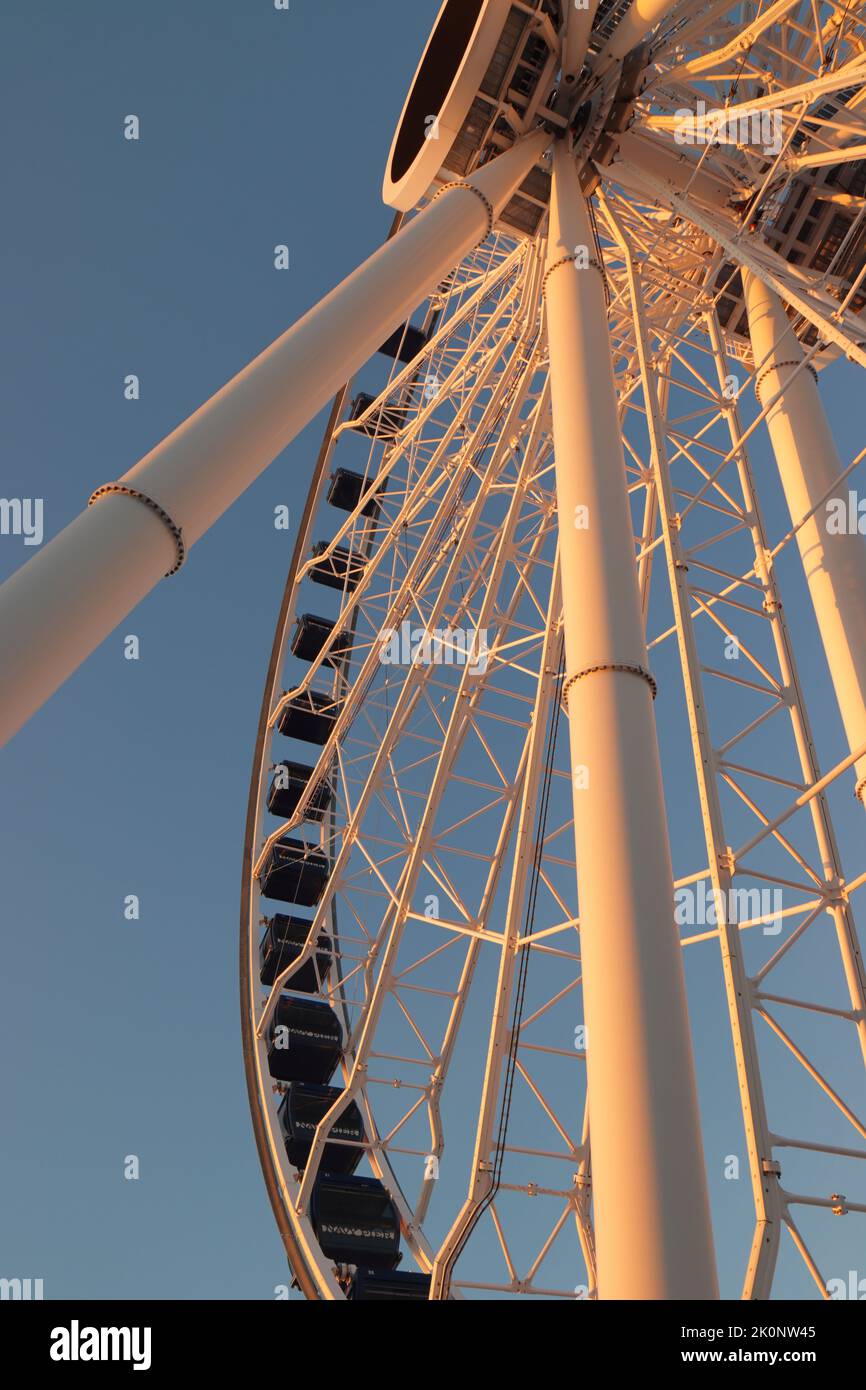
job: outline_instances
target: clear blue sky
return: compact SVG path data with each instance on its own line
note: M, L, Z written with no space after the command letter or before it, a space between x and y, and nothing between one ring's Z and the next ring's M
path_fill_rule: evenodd
M253 1148L242 1068L237 1004L237 928L242 836L253 739L270 641L294 536L273 530L273 508L285 502L299 518L321 432L321 420L306 431L199 545L181 576L160 586L31 722L2 755L3 964L0 1003L2 1086L0 1276L44 1277L46 1297L270 1298L287 1273ZM0 394L2 495L44 497L46 539L75 516L95 486L117 477L382 241L390 220L379 194L385 156L405 92L438 5L437 0L293 0L288 14L265 0L88 0L83 4L5 0L0 26L0 98L5 135ZM734 1294L743 1272L742 1219L731 1239L719 1156L742 1144L739 1132L718 1132L710 1109L706 1115L725 1292ZM837 413L842 453L854 453L854 368L840 367L823 392ZM0 537L0 579L28 558L20 537ZM122 139L123 118L133 112L142 120L138 144ZM131 372L141 377L141 401L124 401L122 380ZM291 271L273 270L274 244L290 246ZM838 1249L842 1272L857 1258L846 1229ZM141 1180L124 1181L123 1161L131 1153L140 1158ZM123 660L123 637L140 638L141 660ZM124 897L140 897L140 921L124 921ZM826 680L814 676L819 711L829 710ZM786 1291L809 1297L809 1284L792 1272Z

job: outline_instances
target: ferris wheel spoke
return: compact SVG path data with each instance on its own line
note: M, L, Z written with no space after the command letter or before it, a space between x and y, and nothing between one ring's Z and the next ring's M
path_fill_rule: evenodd
M396 959L401 944L402 926L408 919L407 903L431 842L423 817L400 883L400 900L390 923L388 941L382 966L360 1023L357 1045L352 1048L353 1062L345 1093L348 1098L357 1090L359 1069L365 1069L369 1042L384 1001L384 995L391 985L391 961ZM439 762L427 805L435 805L438 799L437 779L446 776L467 725L465 717L456 723L453 717L439 756ZM519 479L510 511L510 519L503 528L498 547L499 558L494 569L491 588L497 588L499 574L508 557L508 546L520 508L521 490ZM328 1116L321 1123L312 1147L298 1204L303 1207L316 1176L316 1162L326 1141ZM488 617L492 601L488 598L486 607L482 606L480 620L482 628ZM476 499L479 512L484 504L486 490L482 486ZM467 669L460 685L465 688L473 677ZM526 387L514 398L518 409L526 393ZM495 456L489 477L495 476ZM483 676L477 677L479 688L483 689ZM451 563L454 567L460 559L456 554ZM470 716L474 699L469 702ZM529 471L524 460L524 473ZM338 1112L329 1118L338 1118Z

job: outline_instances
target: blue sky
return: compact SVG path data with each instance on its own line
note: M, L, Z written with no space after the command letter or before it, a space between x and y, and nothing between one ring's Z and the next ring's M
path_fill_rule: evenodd
M4 921L2 991L1 1275L44 1278L46 1297L269 1298L286 1277L285 1261L264 1192L249 1123L238 1028L237 923L243 824L255 728L270 642L294 535L273 528L274 506L287 504L298 519L322 430L315 421L197 547L183 573L157 589L4 751L1 806ZM89 0L83 5L6 0L1 21L0 87L6 142L0 401L3 495L44 497L46 539L75 517L96 485L116 478L380 243L392 217L379 198L384 161L405 91L438 6L435 0L297 0L282 14L267 0ZM855 368L842 366L823 389L846 462L856 449ZM742 1276L741 1248L728 1243L722 1219L718 1235L729 1296ZM20 537L1 537L0 579L28 558ZM835 727L825 678L809 673L819 715ZM131 372L141 377L141 400L125 401L122 381ZM141 117L140 142L122 139L128 113ZM290 247L290 271L272 267L277 242ZM124 1157L140 1157L140 1181L123 1180ZM140 638L140 661L124 660L125 635ZM124 898L140 897L140 920L124 920ZM790 1292L809 1294L798 1277Z

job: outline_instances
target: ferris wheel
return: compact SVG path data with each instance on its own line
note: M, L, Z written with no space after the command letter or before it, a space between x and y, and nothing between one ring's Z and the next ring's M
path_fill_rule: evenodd
M797 1261L815 1297L830 1297L839 1227L866 1215L866 978L851 902L866 884L866 543L855 496L866 451L840 458L822 402L822 374L843 358L866 367L866 6L861 1L445 0L409 91L387 163L383 196L396 215L390 238L369 261L118 482L98 488L86 513L0 591L0 632L23 654L0 688L10 734L330 399L333 403L300 524L268 668L255 750L243 861L240 960L243 1046L254 1131L269 1197L297 1286L307 1299L366 1301L494 1298L713 1299L719 1296L700 1080L728 1070L743 1156L742 1298L770 1299L782 1263ZM813 629L838 713L807 709ZM775 471L759 476L752 454L769 445Z

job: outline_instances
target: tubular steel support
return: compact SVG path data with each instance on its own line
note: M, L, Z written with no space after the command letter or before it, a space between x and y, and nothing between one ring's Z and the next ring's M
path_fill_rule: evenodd
M599 0L586 0L586 4L579 7L574 4L568 6L563 36L562 69L566 82L570 84L575 81L585 60L588 42Z
M542 154L549 137L538 130L461 183L452 185L122 478L122 487L86 510L0 589L0 648L5 654L0 680L0 744L9 739L157 582L177 565L180 552L195 543L404 319L437 281L492 229L493 220Z
M843 470L812 373L800 369L804 354L777 295L766 283L746 271L743 281L756 369L756 392L767 401L777 400L767 411L767 425L792 521L795 525L826 493ZM858 531L829 534L827 510L821 506L797 532L797 542L847 738L851 752L866 743L866 543ZM866 805L866 758L856 764L857 794Z
M715 1299L718 1295L681 952L674 924L672 872L646 654L623 457L609 354L598 350L608 335L601 277L592 266L577 269L576 249L593 245L575 163L564 143L555 148L546 294L559 521L575 829L583 971L599 1293L602 1299Z

